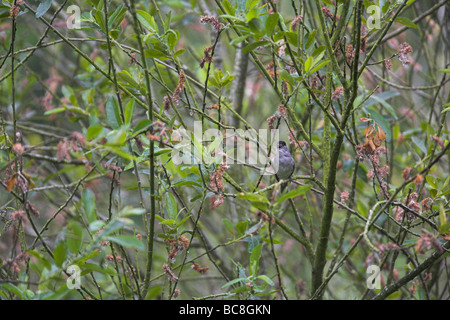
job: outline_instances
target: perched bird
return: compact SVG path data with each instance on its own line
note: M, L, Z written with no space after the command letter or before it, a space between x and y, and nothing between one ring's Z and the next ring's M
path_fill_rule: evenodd
M290 152L288 147L284 141L279 141L278 146L278 151L275 155L275 160L274 158L275 163L278 163L278 170L276 174L277 179L287 180L291 177L295 169L295 161ZM281 191L282 193L287 186L288 182L283 182L281 186Z

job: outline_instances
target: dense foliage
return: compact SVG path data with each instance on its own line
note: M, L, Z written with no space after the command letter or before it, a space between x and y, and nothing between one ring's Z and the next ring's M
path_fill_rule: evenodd
M2 0L0 12L0 299L445 299L449 298L450 205L449 88L449 2L445 0L309 0L305 1L247 0L102 0L70 1ZM273 129L288 145L297 165L285 191L280 190L286 181L262 174L251 145L255 143L270 156L276 153L260 129ZM239 158L238 140L242 141L244 158ZM232 149L221 148L231 141ZM200 137L193 132L200 127Z

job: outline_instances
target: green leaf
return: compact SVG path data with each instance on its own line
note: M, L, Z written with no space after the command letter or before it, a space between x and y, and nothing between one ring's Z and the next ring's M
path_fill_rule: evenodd
M66 238L67 246L69 250L72 254L77 254L79 251L82 245L83 235L83 229L81 225L77 222L76 221L72 221L67 225Z
M67 110L67 108L61 107L60 108L56 108L49 110L44 113L44 115L49 115L58 113L63 112Z
M435 189L438 189L438 185L436 183L436 178L434 176L428 175L426 177L427 182Z
M83 269L80 275L81 276L94 272L94 271L99 273L111 275L115 276L117 273L110 264L107 268L103 268L100 266L96 264L91 263L87 263L83 265Z
M112 95L108 100L106 104L106 109L107 121L110 126L114 129L118 129L122 124L122 120L120 114L119 106L116 100Z
M96 209L95 194L89 189L85 189L83 190L82 199L83 209L84 209L86 216L89 222L90 223L97 220L98 219Z
M232 223L229 219L225 218L223 218L222 221L224 224L226 228L230 233L234 235L234 228Z
M318 71L325 66L330 62L330 60L326 60L324 61L323 61L318 64L308 72L311 74L312 74Z
M240 221L242 222L238 222L235 227L236 227L237 234L238 236L244 234L247 229L248 223L248 221Z
M295 81L294 79L286 69L282 69L279 74L280 78L283 80L287 82L293 86L295 85Z
M386 136L386 141L389 142L391 141L391 136L392 138L390 126L388 122L385 118L385 117L381 115L373 109L369 108L368 111L370 114L369 118L373 119L382 129L384 132Z
M165 198L166 208L169 218L175 220L177 216L177 203L174 196L170 193L166 193Z
M36 10L36 15L35 13L36 18L40 18L42 16L48 11L51 6L52 2L52 0L43 0L39 5L37 9Z
M100 124L94 124L89 127L87 131L86 138L87 140L91 140L97 137L103 129L103 126Z
M136 10L137 17L141 24L152 33L158 33L158 27L156 23L154 18L148 13L142 10Z
M256 279L258 279L262 280L266 283L272 286L274 286L274 283L268 276L264 275L259 275L261 276L257 276Z
M310 58L309 56L305 62L304 66L305 72L308 72L310 69L312 65L313 58L310 55Z
M173 50L175 46L178 41L179 37L178 32L171 29L169 29L167 35L167 42L170 49L171 50Z
M325 52L326 48L326 47L327 46L323 45L318 47L313 51L312 56L314 57L318 56Z
M246 34L246 35L241 36L234 39L230 42L230 45L234 45L240 43L245 40L250 36L250 34Z
M60 241L56 247L53 252L55 264L60 268L61 268L66 258L67 254L67 246L65 241Z
M133 97L127 104L125 108L124 113L125 123L126 125L131 124L132 119L135 106L135 101Z
M199 181L200 177L197 175L195 174L193 174L185 178L179 180L174 183L173 184L174 187L178 187L186 185L202 187L202 185Z
M298 42L298 36L296 32L285 31L284 34L289 43L290 44L294 46L298 47L299 43Z
M186 216L179 222L177 222L176 227L177 228L184 224L191 216L190 214L186 214Z
M155 300L161 293L163 289L164 288L160 285L152 285L147 292L145 299L146 300Z
M114 219L108 223L98 235L98 239L102 240L102 238L107 236L112 233L122 228L127 225L132 225L133 221L127 218L121 217Z
M147 119L144 119L140 121L133 130L132 136L135 136L141 133L149 128L152 124L152 122L151 121Z
M167 55L163 51L151 48L145 50L145 57L150 58L165 58Z
M264 40L263 41L259 41L253 42L244 47L242 51L244 53L248 53L252 51L258 47L261 46L263 46L269 43L268 41Z
M135 80L126 70L123 70L117 73L117 77L123 82L130 85L131 86L137 90L140 90L140 86L139 85Z
M246 278L237 278L235 279L234 279L228 282L221 287L224 288L225 288L232 285L237 283L241 281L244 281L245 282L249 280Z
M252 236L254 235L246 237L241 241L249 243L248 244L247 252L252 253L255 247L260 244L260 238L258 235ZM257 227L256 226L256 225L249 229L248 233L251 233L253 228Z
M228 0L224 0L222 3L225 10L228 15L234 16L236 11L235 9Z
M237 195L238 198L243 199L254 202L259 202L268 203L268 199L265 196L261 194L251 193L246 193L242 192Z
M409 19L405 17L396 17L394 21L411 28L419 29L418 26Z
M122 4L118 6L115 11L111 13L109 18L108 21L108 26L110 30L118 27L119 25L122 21L125 16L127 9L124 4Z
M252 251L250 256L249 271L249 275L252 276L256 275L258 270L259 262L261 256L262 248L262 244L258 244Z
M147 211L143 208L135 208L128 206L125 207L125 208L120 211L119 215L120 217L135 216L142 215Z
M17 287L9 283L2 283L1 285L0 283L0 288L1 290L5 290L17 296L19 299L24 300L29 300L29 299L25 293Z
M270 37L272 34L279 20L279 14L277 13L273 13L267 17L265 25L265 29L266 35Z
M184 53L185 51L186 53L186 49L182 48L184 49L181 49L177 51L174 53L174 57L176 57Z
M312 32L307 35L308 39L305 45L305 49L307 49L315 42L316 38L316 36L317 30L313 30Z
M283 195L277 200L277 204L282 202L288 199L294 198L304 194L312 188L312 185L302 185L291 191Z
M423 141L415 136L412 136L411 139L414 144L425 154L427 154L427 149Z
M118 129L120 130L115 130L110 133L112 134L108 136L108 140L105 145L106 146L118 147L122 147L126 141L127 136L127 132L123 129Z
M104 239L111 241L127 248L131 248L136 249L143 251L144 251L146 247L144 242L140 240L134 236L128 235L120 235L116 236L109 236Z
M386 91L376 95L372 95L363 105L364 106L370 106L379 103L393 116L395 120L398 120L398 116L396 115L395 111L391 105L385 100L387 100L394 97L399 95L399 93L398 92L390 91Z

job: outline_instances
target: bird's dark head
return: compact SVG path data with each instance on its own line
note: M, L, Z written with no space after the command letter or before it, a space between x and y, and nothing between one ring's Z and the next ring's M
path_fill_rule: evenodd
M278 148L280 149L286 146L286 143L283 141L279 141L278 144Z

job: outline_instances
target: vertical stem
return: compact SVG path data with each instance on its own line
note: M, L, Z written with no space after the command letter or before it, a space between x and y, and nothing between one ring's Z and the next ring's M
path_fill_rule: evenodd
M144 289L143 287L144 297L148 290L150 283L152 267L153 257L154 228L155 226L155 187L154 152L154 141L150 139L150 153L149 157L150 165L150 207L151 205L150 220L147 235L147 260L146 273L144 281ZM131 13L133 17L133 23L134 29L137 39L143 67L146 85L147 101L149 109L148 116L149 120L153 123L153 105L152 94L148 69L141 37L139 32L137 16L136 15L135 0L131 0Z
M359 73L358 73L360 41L362 6L362 0L357 1L354 19L355 51L356 51L352 69L352 77L350 87L345 80L341 81L345 88L352 88L351 95L348 90L344 90L344 108L340 126L341 130L337 130L335 139L330 157L328 171L326 182L326 190L324 196L324 204L322 221L315 258L314 265L312 272L312 296L319 289L323 281L323 274L326 261L326 256L334 208L334 193L336 188L336 184L337 162L339 158L341 146L344 140L344 134L347 122L350 116L354 101L357 94ZM326 29L322 28L327 42L328 35ZM319 2L315 1L319 11L320 9ZM329 54L334 55L332 50L328 48ZM321 299L321 292L317 297ZM321 11L319 15L323 18ZM326 45L329 47L329 43Z

